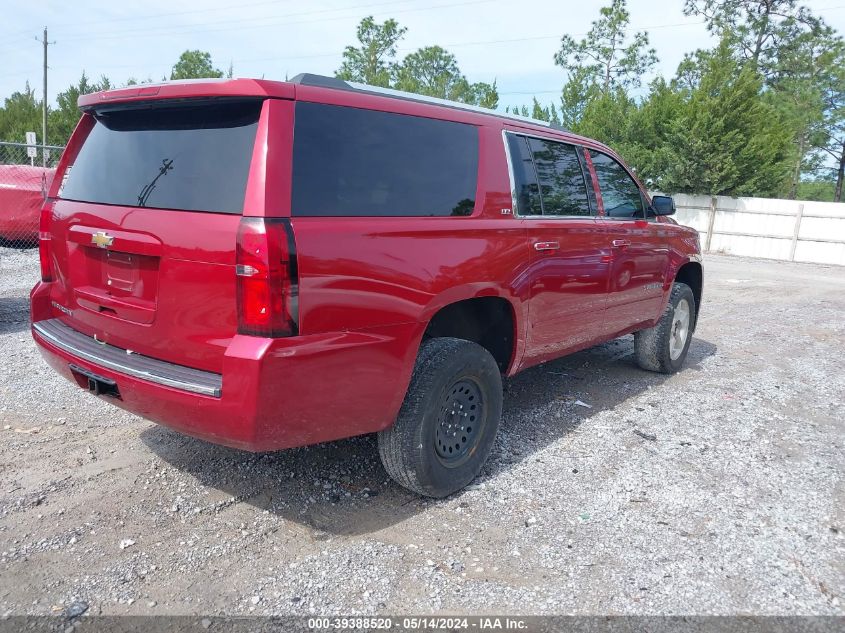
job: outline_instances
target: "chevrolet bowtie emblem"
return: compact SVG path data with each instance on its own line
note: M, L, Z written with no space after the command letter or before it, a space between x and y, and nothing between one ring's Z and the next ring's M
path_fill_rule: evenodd
M115 237L108 235L106 232L100 231L91 235L91 243L97 246L97 247L105 249L112 245Z

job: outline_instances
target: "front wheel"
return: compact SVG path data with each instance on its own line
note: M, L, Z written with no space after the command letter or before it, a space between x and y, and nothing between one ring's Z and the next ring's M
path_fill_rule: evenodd
M642 369L664 373L676 373L682 366L687 354L692 337L692 331L696 313L695 298L690 286L676 281L673 285L668 303L661 318L655 326L635 333L635 352L637 362Z
M502 383L500 371L491 354L478 344L461 339L443 337L425 340L421 346L407 393L394 425L378 434L379 453L387 473L401 485L418 494L433 497L444 497L466 486L476 477L491 452L502 411Z

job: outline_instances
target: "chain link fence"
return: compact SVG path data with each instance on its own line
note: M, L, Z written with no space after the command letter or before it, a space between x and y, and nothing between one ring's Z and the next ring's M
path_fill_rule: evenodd
M0 247L21 249L37 247L40 209L55 174L55 168L64 147L58 146L30 145L12 142L0 142Z

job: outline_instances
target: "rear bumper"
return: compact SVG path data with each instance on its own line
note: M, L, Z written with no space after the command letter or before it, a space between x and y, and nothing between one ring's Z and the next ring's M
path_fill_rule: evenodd
M85 377L71 369L71 364L115 382L120 396L99 396L112 404L186 434L220 444L252 451L269 451L327 441L383 430L394 421L408 384L420 333L418 324L405 324L364 332L341 332L273 339L234 335L225 353L222 376L140 356L134 359L119 348L101 345L55 318L38 319L38 309L46 302L38 300L33 291L33 336L43 357L59 374L87 389ZM217 380L217 395L187 390L185 386L212 388ZM165 384L176 376L182 381Z
M75 358L88 361L97 367L111 369L118 373L184 391L220 398L222 390L222 375L170 363L134 353L108 344L102 343L91 337L85 335L62 323L60 319L49 319L32 324L32 328L37 340L43 341Z

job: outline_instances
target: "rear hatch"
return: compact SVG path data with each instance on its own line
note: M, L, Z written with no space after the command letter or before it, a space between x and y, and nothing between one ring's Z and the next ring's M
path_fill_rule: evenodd
M105 343L171 362L221 373L224 351L237 329L235 249L262 101L258 99L214 99L115 104L87 113L76 134L88 134L65 174L56 200L52 202L50 230L53 276L51 299L57 315L70 326Z

